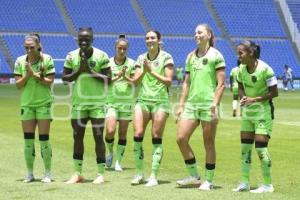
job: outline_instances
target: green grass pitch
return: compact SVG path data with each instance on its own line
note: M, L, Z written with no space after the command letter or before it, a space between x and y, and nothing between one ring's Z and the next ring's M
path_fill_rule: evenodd
M128 134L128 143L122 165L126 169L120 173L108 169L105 174L107 182L102 185L93 185L92 181L96 174L94 146L90 127L86 130L83 174L88 180L83 184L67 185L63 182L70 177L73 171L72 162L72 132L69 120L64 120L67 116L69 99L57 99L54 113L59 120L53 121L50 136L53 149L53 174L55 181L49 184L43 184L39 181L27 184L22 183L26 171L23 153L23 137L19 115L19 93L14 85L0 85L0 199L20 199L41 200L54 199L58 200L97 199L173 199L220 199L225 200L230 199L300 199L300 155L300 92L280 92L280 96L274 100L276 108L272 137L269 146L273 166L272 170L275 192L271 194L234 193L230 190L238 183L240 175L240 157L239 120L231 117L231 93L226 89L222 102L222 118L219 123L216 140L217 156L217 165L214 183L216 187L213 191L205 192L201 191L196 188L189 188L181 189L176 187L175 181L188 175L183 160L176 143L176 126L174 117L170 115L165 131L163 140L164 148L164 156L158 178L160 185L149 189L143 185L131 186L130 182L135 173L132 146L133 131L131 125ZM204 151L201 131L198 127L191 140L191 143L195 152L200 175L204 174ZM251 177L251 187L256 187L262 181L258 156L253 152L253 159ZM148 128L144 141L146 177L150 174L152 144ZM36 178L41 178L43 173L43 166L40 153L38 140L36 138L36 149L35 174ZM67 86L55 85L54 90L55 94L61 97L68 95ZM178 99L178 88L172 88L171 92L173 103Z

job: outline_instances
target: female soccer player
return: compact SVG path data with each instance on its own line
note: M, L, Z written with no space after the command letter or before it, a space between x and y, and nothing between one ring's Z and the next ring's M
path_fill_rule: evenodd
M108 65L109 59L106 53L92 46L93 38L93 33L92 28L80 28L78 34L78 42L79 48L70 52L67 56L64 64L63 81L71 82L75 80L72 97L72 110L71 123L73 130L74 145L73 148L73 157L75 173L66 183L71 184L84 181L82 174L82 169L84 149L84 145L83 143L86 125L89 120L91 121L93 134L95 142L96 161L97 163L98 174L92 183L99 184L104 183L105 157L105 144L103 140L103 133L105 117L105 107L107 92L107 86L111 79L111 71Z
M256 189L249 191L253 193L258 193L273 192L274 190L271 180L271 159L267 149L272 130L273 106L271 99L278 96L277 83L276 77L271 67L263 61L259 59L260 51L260 47L253 42L247 40L240 43L237 48L238 57L241 63L238 75L239 91L239 95L241 99L240 103L243 109L243 113L241 123L241 175L242 173L241 182L233 191L239 192L241 191L250 190L249 181L251 162L251 156L253 144L255 141L255 148L261 162L261 167L263 179L263 184Z
M240 61L237 61L237 66L233 68L232 69L230 73L230 87L231 91L233 94L233 100L232 104L233 112L232 116L235 117L236 117L238 105L239 96L238 98L238 87L237 76L238 74Z
M115 44L116 55L110 59L109 65L112 71L112 83L109 94L108 98L108 102L106 118L106 134L105 139L108 149L108 154L106 157L106 166L111 167L113 159L113 145L117 124L119 121L118 134L119 138L117 147L115 167L115 171L122 171L121 162L125 151L125 147L127 142L127 133L129 122L132 120L133 106L135 95L134 91L135 89L133 84L130 80L134 74L134 60L126 56L129 45L127 40L124 35L120 35L118 39Z
M144 177L144 157L142 144L146 128L150 120L152 120L152 128L151 132L152 136L153 151L152 160L152 168L150 177L146 185L150 187L158 185L157 175L163 154L162 139L165 126L169 111L169 104L168 87L171 86L173 73L173 68L174 64L172 56L159 48L159 43L162 35L157 31L151 30L146 33L145 41L148 51L139 56L136 65L136 70L134 78L134 83L141 81L141 87L135 108L134 121L134 152L137 174L131 182L132 185L142 184Z
M201 123L203 134L204 145L206 153L205 166L205 181L200 185L199 189L204 190L211 190L213 186L212 182L213 180L216 162L215 140L218 118L218 109L225 86L225 62L223 56L218 50L214 48L214 35L209 25L205 24L201 24L196 27L194 37L197 44L197 49L191 52L187 57L185 69L186 73L181 96L177 112L179 124L177 135L177 142L183 157L190 176L177 182L178 186L183 186L193 184L200 184L200 178L198 174L196 160L192 149L189 144L189 140L197 126Z
M24 43L24 47L26 51L25 55L18 57L15 64L14 73L17 88L21 90L21 118L25 141L24 152L27 169L28 172L24 182L28 183L34 181L33 168L35 156L35 147L34 143L36 126L38 128L40 145L41 147L41 154L43 159L45 170L44 178L41 181L45 183L49 183L52 181L51 174L51 170L52 150L49 141L49 137L51 117L51 104L53 100L50 87L54 80L55 70L53 61L50 55L42 53L42 49L39 35L35 33L32 33L25 36Z

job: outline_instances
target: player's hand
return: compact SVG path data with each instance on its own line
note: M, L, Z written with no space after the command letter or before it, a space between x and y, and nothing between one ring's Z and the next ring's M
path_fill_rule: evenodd
M145 59L143 64L145 71L151 74L152 70L152 69L147 60Z
M184 106L182 105L178 105L176 111L175 116L176 114L176 124L177 124L179 120L180 122L181 117L181 113L182 114L184 110Z
M27 62L25 63L26 73L27 71L26 75L29 76L33 76L33 72L31 63L29 62Z
M80 54L80 66L79 70L82 72L90 72L90 69L88 65L88 60L86 56L85 52L82 51Z
M254 98L249 97L245 96L244 95L240 101L240 106L246 106L252 104L256 102L256 99Z

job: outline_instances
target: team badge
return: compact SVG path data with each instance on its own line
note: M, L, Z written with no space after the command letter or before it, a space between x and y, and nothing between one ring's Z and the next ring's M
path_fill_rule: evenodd
M202 64L205 65L208 63L208 59L206 58L205 57L202 61Z
M159 66L159 62L158 61L154 61L156 62L153 62L153 67L158 67Z
M257 81L257 77L256 76L252 76L251 78L253 83L255 83Z
M93 68L96 66L96 62L94 61L90 61L89 64L90 67Z

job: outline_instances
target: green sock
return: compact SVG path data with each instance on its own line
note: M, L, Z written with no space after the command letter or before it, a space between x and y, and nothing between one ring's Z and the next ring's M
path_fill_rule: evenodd
M97 166L98 174L103 175L104 175L105 169L105 163L97 163Z
M73 159L74 168L75 172L77 175L81 175L82 173L82 168L83 160Z
M45 172L49 172L51 171L51 167L52 153L52 149L50 144L48 140L46 141L40 141L41 149L41 154L43 159L45 170Z
M205 177L207 181L212 182L213 180L215 169L215 164L212 164L206 163L205 173Z
M191 176L195 177L199 177L197 170L197 163L196 162L191 164L186 164L186 167L190 175Z
M153 144L153 149L154 147L152 157L152 167L151 176L152 176L156 177L160 166L163 155L163 149L162 144Z
M28 172L29 173L33 173L33 168L35 156L35 150L34 143L34 139L25 139L24 152L25 159L26 165Z
M143 174L144 168L144 162L143 164L144 155L143 151L142 142L138 142L134 141L134 154L136 169L138 174Z
M105 139L109 154L113 154L113 151L114 139L108 140L109 139Z
M120 162L122 162L120 161L124 158L123 157L125 151L125 147L127 146L118 144L117 149L116 156L116 160Z
M256 148L256 150L260 159L261 163L261 167L263 179L264 184L267 185L272 183L271 178L271 159L269 154L268 151L267 147L263 147L265 148Z
M251 162L252 148L253 144L242 143L241 146L241 171L242 175L241 180L242 183L249 183L250 172L251 168Z

